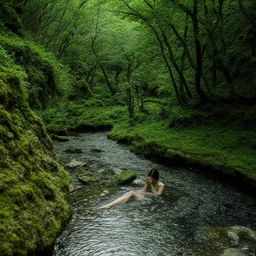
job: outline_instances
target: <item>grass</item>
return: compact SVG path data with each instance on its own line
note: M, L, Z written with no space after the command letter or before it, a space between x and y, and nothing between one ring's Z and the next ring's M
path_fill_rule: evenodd
M131 127L129 124L123 124L114 127L114 129L109 133L110 137L119 140L128 140L131 145L130 148L134 151L144 154L142 150L144 145L157 145L164 150L159 154L170 153L170 155L177 154L184 158L195 160L202 163L207 163L214 167L221 168L224 170L233 170L240 173L251 180L256 180L256 155L255 151L256 145L256 134L255 130L248 130L232 129L234 127L218 125L200 125L189 127L168 127L168 123L166 121L144 122Z

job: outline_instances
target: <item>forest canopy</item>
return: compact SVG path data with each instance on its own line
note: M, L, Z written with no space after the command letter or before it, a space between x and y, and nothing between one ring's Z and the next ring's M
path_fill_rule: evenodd
M143 112L143 102L152 97L164 98L168 103L186 106L197 104L251 100L255 100L255 76L254 72L256 59L255 39L256 35L254 18L256 10L255 1L211 0L196 1L162 0L111 0L107 1L93 0L58 0L50 1L28 0L23 2L23 21L25 28L35 34L38 41L70 67L76 80L73 92L75 97L83 92L86 98L99 93L114 96L120 103L125 102L132 118L135 105Z

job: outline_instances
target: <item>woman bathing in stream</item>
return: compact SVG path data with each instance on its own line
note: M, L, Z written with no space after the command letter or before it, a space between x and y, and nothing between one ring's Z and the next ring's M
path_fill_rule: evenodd
M128 192L122 196L108 204L107 204L99 208L102 209L107 209L117 205L125 203L131 200L143 200L148 195L154 195L159 196L163 194L164 192L165 185L160 181L159 180L159 172L155 169L151 169L147 176L145 185L144 186L142 190L136 191L132 191Z

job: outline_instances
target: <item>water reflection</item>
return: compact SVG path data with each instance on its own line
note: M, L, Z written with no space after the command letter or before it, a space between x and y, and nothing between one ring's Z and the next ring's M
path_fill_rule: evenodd
M229 185L221 183L190 171L170 168L146 160L131 153L127 148L107 139L105 133L89 134L82 134L78 137L69 137L70 141L65 143L55 142L55 149L62 163L68 163L74 156L63 152L67 147L72 145L82 149L83 154L75 156L77 160L86 162L95 169L103 167L116 167L136 170L142 180L150 168L157 168L160 172L161 179L167 185L166 194L160 198L155 197L142 201L132 201L124 205L117 206L107 211L98 210L98 207L115 199L130 190L139 189L132 187L124 187L117 191L101 197L88 198L82 186L77 180L78 175L75 171L71 173L74 183L74 190L72 194L72 202L74 210L74 215L57 241L54 252L55 256L75 255L86 256L111 256L170 255L205 255L201 248L195 245L194 234L199 228L206 226L220 226L241 225L256 228L254 209L256 205L254 198L237 191ZM104 151L96 153L94 148L98 148ZM211 251L212 256L219 255Z

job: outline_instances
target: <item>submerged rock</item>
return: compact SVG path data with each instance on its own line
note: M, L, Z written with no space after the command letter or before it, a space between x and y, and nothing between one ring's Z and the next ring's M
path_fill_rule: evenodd
M101 168L96 171L96 172L100 174L101 174L105 173L106 169L105 168Z
M119 169L121 168L115 167L113 168L112 169L114 174L117 175L121 174L123 171L124 170Z
M141 179L135 179L132 183L132 185L137 186L143 186L145 183L145 181Z
M100 196L104 196L110 192L108 190L104 190L100 195Z
M246 256L249 254L246 254L237 249L231 248L227 249L223 250L225 251L220 255L223 256Z
M65 152L70 153L82 153L82 150L73 146L68 147L65 151Z
M203 248L207 251L211 250L217 251L221 250L220 255L223 256L236 256L249 255L246 253L256 253L256 232L251 229L247 227L241 226L233 226L229 227L205 227L197 231L194 237L195 241Z
M66 163L66 167L73 169L78 167L82 167L86 165L84 162L77 161L76 159L72 159L67 165Z

